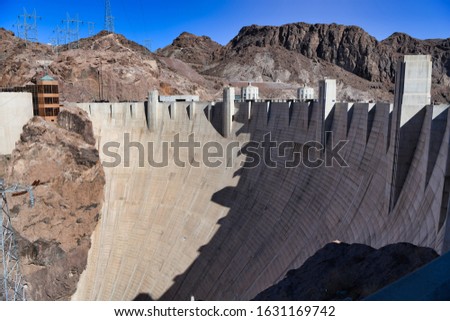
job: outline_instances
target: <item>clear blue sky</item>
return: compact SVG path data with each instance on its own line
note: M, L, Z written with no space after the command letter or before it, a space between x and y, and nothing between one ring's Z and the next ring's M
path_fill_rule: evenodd
M358 25L381 41L394 32L404 32L421 39L450 37L450 0L409 1L405 0L274 0L225 0L221 1L209 0L170 0L110 0L112 13L115 18L115 31L141 44L146 44L145 40L150 38L153 50L167 45L182 32L186 31L199 35L205 35L222 44L226 44L237 34L241 27L253 24L264 25L278 25L294 22L323 23L336 23L350 25ZM104 0L0 0L0 27L15 31L13 25L17 23L18 15L22 14L24 7L31 14L35 8L38 15L42 17L38 22L39 42L49 43L53 35L53 31L69 13L73 18L77 13L80 20L95 22L95 32L104 28ZM87 23L80 27L80 36L87 36Z

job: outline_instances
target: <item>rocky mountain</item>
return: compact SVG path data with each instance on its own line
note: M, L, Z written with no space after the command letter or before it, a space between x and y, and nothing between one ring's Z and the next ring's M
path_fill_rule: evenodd
M278 27L264 26L262 27L254 25L242 28L238 35L226 46L225 51L238 53L248 47L281 47L293 52L299 53L308 58L313 59L320 59L337 65L345 70L371 81L380 81L381 79L377 68L385 69L391 67L388 60L384 60L380 59L381 67L372 63L375 48L377 47L377 40L358 27L354 26L347 26L332 24L318 24L312 25L304 23L297 23L285 25Z
M196 67L196 69L201 71L211 65L215 60L215 53L219 51L222 47L221 45L206 36L198 36L185 32L176 38L170 46L157 50L157 54L165 57L176 58L189 64Z
M135 101L144 100L151 88L158 88L162 94L193 93L209 99L221 91L222 85L217 86L212 80L207 80L184 62L175 58L169 58L151 53L144 47L117 34L108 33L104 31L93 37L82 39L77 43L55 47L36 43L28 43L14 36L12 32L0 28L0 87L22 86L42 76L47 72L59 81L63 101L73 102L98 100L121 101Z
M256 82L264 98L294 98L296 88L305 83L317 88L317 82L324 77L337 78L339 100L393 100L396 61L404 54L431 54L433 59L433 74L432 99L441 103L450 101L450 39L419 40L405 34L395 33L383 41L379 41L359 27L333 24L316 24L294 23L280 26L245 26L227 45L222 46L205 36L196 36L186 32L175 39L172 44L153 53L120 35L101 32L93 37L80 40L78 44L70 44L54 48L40 44L25 45L23 41L4 29L0 29L0 40L2 51L0 55L0 86L14 86L23 84L44 73L44 68L38 61L49 60L48 72L60 80L64 99L68 101L107 100L143 100L150 88L157 88L164 94L198 94L204 100L220 98L222 86L229 84L236 85L248 81ZM105 94L100 95L100 86Z
M13 184L29 185L36 181L40 183L34 188L35 202L34 208L29 206L29 195L10 197L9 204L14 228L20 254L21 269L25 282L27 300L68 300L75 291L78 281L87 264L87 258L91 243L91 236L100 218L100 212L103 202L103 191L105 180L103 169L100 163L90 120L85 112L79 109L65 108L59 115L57 124L46 121L36 116L25 125L20 139L8 162L5 180L8 185Z
M343 81L346 85L353 85L358 86L357 81L363 81L363 87L358 89L369 91L374 88L380 87L392 91L394 82L396 62L402 54L431 54L433 61L433 98L438 101L450 101L450 39L419 40L404 34L396 33L380 42L359 27L333 24L318 24L294 23L278 27L270 26L258 26L254 25L242 28L237 36L228 43L222 50L220 56L220 68L214 67L214 71L220 70L224 72L237 61L244 61L247 66L265 66L260 74L273 81L280 79L285 82L315 82L314 74L322 72ZM337 74L337 70L326 64L339 67L350 74L358 76L358 80L346 73ZM311 63L317 64L319 68L315 70L311 68Z
M272 300L277 301L284 300L299 301L322 300L360 300L435 259L439 256L433 249L420 247L407 243L390 244L377 250L369 246L361 244L349 244L336 242L328 244L318 251L303 264L300 268L289 271L283 280L260 293L254 300Z

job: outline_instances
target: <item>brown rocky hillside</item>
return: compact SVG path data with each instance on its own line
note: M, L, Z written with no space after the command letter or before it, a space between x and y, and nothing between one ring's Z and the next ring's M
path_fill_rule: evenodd
M316 24L296 23L279 26L246 26L224 47L205 36L196 36L186 32L177 37L171 45L151 53L144 47L118 34L111 34L103 31L93 37L80 40L78 49L71 44L59 47L55 53L50 46L39 44L25 45L24 41L15 37L11 32L0 28L0 86L13 86L22 85L45 72L40 60L51 60L47 71L61 82L63 98L68 101L85 101L103 99L114 101L145 99L149 89L156 88L164 94L198 94L204 100L220 98L222 86L230 83L236 84L251 80L262 88L263 98L295 98L295 88L306 83L317 88L317 81L325 77L337 78L338 84L338 100L393 100L393 93L396 61L404 54L431 54L433 59L433 73L432 100L443 103L450 101L450 39L419 40L405 34L395 33L383 41L379 41L359 27L333 24ZM103 84L104 97L99 94L99 84Z
M39 117L32 118L24 127L23 132L7 166L6 183L11 184L29 185L36 181L40 184L34 188L35 206L30 208L28 195L9 198L11 217L19 247L21 270L25 280L27 300L68 300L75 291L81 274L86 267L88 254L91 244L91 236L99 220L103 202L104 174L96 147L91 123L86 113L78 108L64 108L59 115L57 124L46 121Z
M237 63L242 62L248 67L264 66L260 74L263 79L275 81L281 77L284 82L314 82L315 72L323 73L341 80L347 85L354 86L358 89L369 91L380 86L384 89L392 90L395 74L395 65L400 56L404 54L431 54L433 61L433 99L439 101L450 101L450 39L419 40L404 34L396 33L382 41L378 41L362 29L358 27L333 24L316 24L297 23L284 25L279 27L254 25L242 28L238 35L233 39L222 49L220 66L213 69L226 73L229 66L233 66ZM338 71L327 65L327 62L359 77L355 78L346 73L336 74ZM311 64L315 65L317 69L311 69ZM252 58L252 53L260 58ZM374 92L374 97L379 94ZM296 58L298 62L295 66Z
M196 67L196 69L201 70L210 66L215 60L215 53L219 51L222 47L221 45L206 36L196 36L189 33L185 32L176 38L170 46L157 50L157 54L162 56L174 58L181 60L191 65Z
M137 101L146 99L149 89L156 88L165 94L190 93L199 95L209 100L218 93L222 86L215 86L214 81L206 80L187 64L175 58L161 57L150 52L145 48L127 39L121 35L102 32L93 37L80 40L77 47L74 43L54 48L50 46L37 43L33 43L26 45L24 41L14 36L12 32L0 28L0 87L22 86L46 73L44 61L49 61L47 72L60 82L63 101L75 102L99 100L120 101ZM100 83L103 87L103 95L100 94Z

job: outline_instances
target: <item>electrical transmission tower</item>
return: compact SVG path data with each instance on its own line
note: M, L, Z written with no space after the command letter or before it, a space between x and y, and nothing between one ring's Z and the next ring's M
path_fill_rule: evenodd
M64 44L65 32L65 30L59 26L56 26L56 27L53 31L54 36L51 39L53 50L56 53L58 53L59 47L60 45Z
M59 26L56 26L55 30L54 28L53 31L53 36L51 39L52 44L53 48L53 52L58 53L61 45L64 44L65 38L65 30Z
M83 23L83 21L79 20L78 15L76 15L75 19L70 17L69 13L66 14L66 19L62 21L65 25L66 43L69 44L70 48L78 48L79 42L78 44L79 38L79 25Z
M88 36L90 37L94 35L95 33L95 23L93 22L87 22L88 28Z
M58 46L63 44L65 39L65 30L59 26L55 26L57 27L53 30L53 32L55 35L54 37L55 41L55 45Z
M2 269L0 272L0 299L6 301L17 301L25 300L25 296L22 275L20 269L18 248L17 247L14 230L11 224L11 219L7 199L7 194L11 194L13 196L29 193L30 197L30 205L34 206L35 199L32 190L32 186L21 186L19 185L5 186L4 181L0 178L0 207L1 211L0 238L0 268Z
M33 13L31 14L28 13L24 7L23 14L18 16L19 20L20 21L16 24L18 36L27 41L38 41L38 37L37 20L42 18L36 14L36 10L33 10Z
M145 39L144 42L145 47L151 52L152 40L150 39Z
M114 18L111 13L111 9L110 0L105 0L105 12L104 29L112 33L114 33Z
M21 31L21 27L20 20L17 20L19 21L15 24L13 24L13 29L15 26L16 30L16 36L19 37L20 37Z

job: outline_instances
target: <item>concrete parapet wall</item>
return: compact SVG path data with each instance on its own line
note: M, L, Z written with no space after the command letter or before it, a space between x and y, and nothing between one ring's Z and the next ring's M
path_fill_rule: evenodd
M0 92L0 99L0 154L11 154L11 153L15 147L15 143L20 139L20 135L22 131L22 127L33 117L32 93Z

